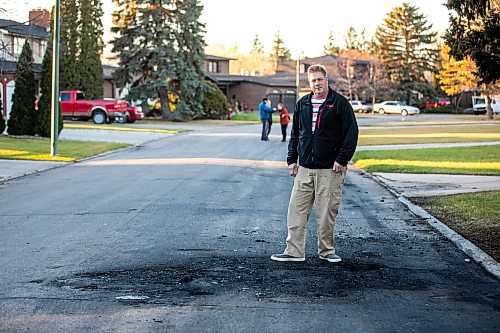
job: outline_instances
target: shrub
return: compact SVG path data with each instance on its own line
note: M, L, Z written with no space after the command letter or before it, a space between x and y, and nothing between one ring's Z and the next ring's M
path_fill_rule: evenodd
M8 122L8 133L14 135L31 135L35 134L35 129L37 118L37 114L35 108L35 102L36 86L34 74L33 55L28 41L27 39L24 45L16 67L15 78L15 87L12 99L12 108Z
M424 113L441 113L446 114L450 113L455 113L451 107L447 106L438 106L440 107L432 108L426 108L421 111Z
M0 111L0 135L5 131L6 125L5 120L2 114L1 113L1 109Z
M228 114L230 107L226 97L220 89L214 83L206 82L209 87L209 91L205 93L202 104L204 111L203 119L220 119L224 117Z

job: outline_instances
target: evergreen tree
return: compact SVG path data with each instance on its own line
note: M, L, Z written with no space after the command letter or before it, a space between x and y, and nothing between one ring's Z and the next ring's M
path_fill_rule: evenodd
M424 73L427 71L435 71L435 65L438 55L435 38L436 33L431 31L432 25L428 23L424 16L418 12L417 8L404 2L402 6L394 8L384 20L384 24L377 29L376 35L379 53L383 66L389 79L393 82L397 84L402 97L408 102L410 102L412 91L419 91L427 95L431 93L433 87L425 80Z
M5 120L3 116L4 115L0 113L0 135L5 131L6 125Z
M340 47L336 44L334 34L333 36L333 31L330 31L327 44L324 45L323 49L324 55L338 55L340 51Z
M478 84L478 79L475 74L476 68L474 62L469 59L465 59L458 61L449 55L450 49L448 46L444 45L442 51L442 56L443 64L441 69L438 74L440 85L444 92L451 97L452 106L455 111L458 111L458 107L463 93L468 89L475 88Z
M112 30L119 35L113 42L113 52L119 53L120 69L115 72L115 77L119 86L128 88L128 98L133 99L159 98L164 119L184 119L192 117L202 112L201 100L206 86L203 79L202 65L204 56L203 51L205 44L203 38L204 27L199 21L202 9L197 0L113 0L119 9L114 13L114 26ZM173 114L169 104L173 100L177 100L177 105Z
M264 49L262 43L259 38L258 34L256 34L253 40L252 44L252 48L250 52L250 53L264 55Z
M102 39L103 31L102 21L96 18L102 17L103 13L101 0L80 0L80 16L79 35L80 33L79 48L78 67L80 80L79 89L83 91L88 99L95 99L103 97L104 87L104 82L102 66L100 58L103 48L103 43Z
M14 80L15 80L15 87L12 99L12 108L8 122L8 133L12 135L34 135L37 118L35 107L36 84L34 75L33 54L28 40L26 40L17 64Z
M52 88L52 45L53 35L51 31L49 36L47 46L42 63L40 85L40 90L41 94L38 103L38 119L36 129L36 133L43 137L51 137L51 106L52 102L51 98ZM63 130L63 120L60 105L58 111L58 134ZM52 10L51 21L50 27L53 27L52 21L54 10Z
M350 26L344 39L346 45L346 49L349 50L360 50L360 47L358 39L358 35L354 27Z
M73 90L80 89L80 79L79 75L80 71L77 60L79 56L79 48L80 36L79 23L80 21L78 8L80 1L78 0L61 0L60 5L61 16L60 29L60 58L59 62L60 66L59 74L60 78L60 90Z
M275 36L274 45L272 51L272 56L276 64L276 68L277 70L279 62L290 60L291 56L291 54L289 50L284 46L284 42L281 37L279 30Z

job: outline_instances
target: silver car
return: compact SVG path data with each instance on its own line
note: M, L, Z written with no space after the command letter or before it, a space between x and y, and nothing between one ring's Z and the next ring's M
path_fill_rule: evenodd
M354 112L370 112L372 111L372 107L371 104L368 103L363 101L353 100L354 101L349 101L352 107Z
M391 113L400 114L404 116L411 114L419 114L420 110L416 107L406 105L406 103L402 101L385 101L383 102L374 104L374 111L380 113L378 114Z

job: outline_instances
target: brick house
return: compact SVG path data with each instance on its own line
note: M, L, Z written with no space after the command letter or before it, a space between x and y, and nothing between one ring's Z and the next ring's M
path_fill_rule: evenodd
M208 79L217 84L226 96L229 102L233 103L237 101L243 105L245 110L249 111L258 109L258 105L264 97L270 98L272 105L276 105L278 102L282 102L292 112L296 101L296 89L295 78L290 79L290 76L252 76L230 75L229 70L229 62L234 59L210 55L206 55L204 62L204 70Z

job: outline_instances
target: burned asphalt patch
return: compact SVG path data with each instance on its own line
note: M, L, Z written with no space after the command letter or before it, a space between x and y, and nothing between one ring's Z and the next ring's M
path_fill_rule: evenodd
M199 257L191 258L182 262L176 261L171 264L159 265L140 268L111 270L112 271L83 273L54 280L48 284L72 292L82 292L109 299L122 298L122 303L142 303L180 306L207 301L208 297L229 295L250 297L258 301L305 303L344 299L350 302L361 302L366 291L388 290L395 291L420 291L434 289L448 289L437 281L429 281L429 269L424 270L387 266L375 260L349 259L339 264L324 263L317 258L308 259L303 263L275 263L263 257ZM473 300L477 297L471 290L471 294L450 292L447 297L482 303L488 303L500 310L500 295L490 295L486 298ZM442 281L441 277L449 274L448 270L437 270L432 272L436 279ZM365 258L372 256L365 252Z

